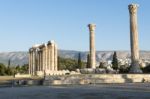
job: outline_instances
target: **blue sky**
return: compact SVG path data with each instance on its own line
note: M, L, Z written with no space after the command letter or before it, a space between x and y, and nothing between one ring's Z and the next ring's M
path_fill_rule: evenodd
M150 14L149 10L150 8L149 3L150 5L150 0L0 0L0 51L26 51L33 45L39 43L45 43L49 40L54 40L57 42L59 49L75 50L84 51L89 51L89 33L87 25L90 23L96 23L96 50L130 50L129 24L129 19L128 4L133 3L138 3L140 6L138 10L138 18L139 36L140 50L150 50L149 41L150 43Z

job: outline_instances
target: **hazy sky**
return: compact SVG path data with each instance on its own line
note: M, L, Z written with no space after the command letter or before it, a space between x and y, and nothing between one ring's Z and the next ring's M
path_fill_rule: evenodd
M140 50L150 50L150 5L150 0L0 0L0 51L27 51L32 45L40 43L45 43L50 40L55 40L58 45L59 49L86 51L89 49L89 33L87 25L90 23L96 23L96 50L130 50L129 23L129 19L128 4L133 3L138 3L140 6L138 10L138 18L139 34Z

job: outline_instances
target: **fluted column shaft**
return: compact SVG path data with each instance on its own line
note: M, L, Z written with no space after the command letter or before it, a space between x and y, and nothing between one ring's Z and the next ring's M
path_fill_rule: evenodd
M40 62L41 60L40 65L40 70L43 71L43 53L41 49L40 56Z
M54 48L54 43L52 43L51 46L51 65L53 72L54 70L54 53L55 55Z
M58 69L58 65L57 67L58 63L57 61L59 60L57 60L58 56L58 52L57 48L58 50L56 43L55 46L54 48L55 48L54 61L54 66L55 66L54 70L57 71Z
M94 24L90 24L88 25L90 33L90 39L89 37L90 41L90 64L91 68L96 68L96 64L95 61L96 63L96 58L95 45L95 29L96 25Z
M37 71L40 71L40 51L38 49L37 56Z
M45 71L45 48L43 48L43 71Z
M130 72L133 73L140 73L143 71L140 70L139 63L139 51L138 36L138 32L137 17L137 11L138 5L136 4L131 4L127 7L129 8L130 18L130 36L131 50L131 62L132 60Z
M45 49L45 70L48 70L48 49L46 44Z
M36 66L35 59L35 49L32 53L32 59L33 63L32 70L32 75L35 75L35 64Z
M33 51L31 51L31 75L33 75Z
M49 65L49 70L53 69L51 67L51 45L50 44L48 45L49 51L48 49L49 53L48 55L49 57L49 61L48 59Z
M29 74L31 74L31 51L29 49Z

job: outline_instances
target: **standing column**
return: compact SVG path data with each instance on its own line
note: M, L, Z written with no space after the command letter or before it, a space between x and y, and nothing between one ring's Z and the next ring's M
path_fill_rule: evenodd
M37 58L37 65L38 69L37 67L38 70L36 71L40 71L40 51L38 47Z
M28 69L30 75L31 73L31 50L29 48L29 71Z
M48 41L47 48L48 49L47 52L48 52L47 55L48 59L47 60L47 69L50 70L50 46Z
M35 75L35 64L36 66L35 57L35 50L34 48L32 55L33 64L32 69L32 75Z
M52 42L51 47L51 62L52 66L51 64L52 70L53 72L54 70L54 53L55 55L54 50L54 42Z
M52 43L48 42L48 57L49 55L48 63L49 65L48 64L48 69L51 70L51 44Z
M41 58L40 56L41 61L40 65L41 67L41 71L43 71L43 52L41 48L41 56L40 54Z
M41 68L40 63L41 65L41 61L40 56L41 58L40 53L41 55L40 48L38 52L39 56L39 72Z
M47 70L49 70L49 48L47 44Z
M96 64L95 61L96 63L96 59L95 46L95 32L94 34L96 25L94 24L89 24L88 27L89 27L90 35L90 68L96 68Z
M38 49L39 48L35 47L35 64L34 71L34 75L36 75L38 70Z
M49 49L50 54L49 52L50 60L49 59L50 62L50 69L52 72L52 45L50 42Z
M42 71L42 53L41 48L39 53L40 61L40 71Z
M33 74L33 50L32 48L31 55L31 72L30 70L32 76Z
M43 66L43 71L45 71L45 47L42 48L43 52L43 56L42 54L43 60L43 65L42 68Z
M55 48L54 46L55 50L54 59L54 68L55 66L54 70L57 71L58 70L57 65L58 62L57 61L58 56L57 53L58 55L57 44L55 44Z
M130 73L142 73L142 72L139 66L139 50L138 37L138 33L137 18L137 11L138 5L136 4L131 4L128 6L130 17L130 36L131 50L131 59L132 63L131 64Z
M51 70L51 46L49 44L49 70Z
M48 50L47 45L46 43L45 46L45 70L49 69L48 68L48 57L47 57L48 55L47 52L48 54L47 50L48 52L47 48Z

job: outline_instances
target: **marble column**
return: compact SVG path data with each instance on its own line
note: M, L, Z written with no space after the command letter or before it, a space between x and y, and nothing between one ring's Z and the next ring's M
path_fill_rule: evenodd
M130 36L131 50L131 59L132 63L131 64L130 73L142 73L142 70L140 69L139 62L139 51L138 36L138 30L137 17L137 13L138 5L136 4L131 4L128 6L130 17Z
M47 65L47 60L48 62L47 57L48 59L47 55L48 57L47 52L47 44L45 44L45 70L47 70L48 66Z
M43 51L41 49L40 54L40 62L41 60L40 65L40 71L43 71Z
M49 47L47 43L47 70L49 70Z
M35 75L35 64L36 66L35 57L35 48L32 53L32 62L33 60L32 67L32 75Z
M45 47L44 45L42 49L43 51L43 57L42 55L43 59L43 71L45 71Z
M30 75L31 73L31 49L29 49L29 71L28 69Z
M39 61L38 59L39 63L39 72L40 70L40 63L41 65L40 61L41 63L40 58L40 53L41 53L39 48L38 54L39 56L38 57Z
M49 45L49 70L53 69L51 67L51 45Z
M52 71L54 71L54 53L55 55L54 48L54 42L51 41L51 65L52 63L51 68L52 66Z
M30 69L29 69L31 76L32 74L32 63L33 65L32 56L32 50L30 50Z
M33 50L32 48L31 55L31 75L33 75Z
M37 52L37 71L40 71L40 49L38 47Z
M58 59L58 52L57 48L58 50L57 45L56 43L55 45L54 49L55 47L54 52L55 50L54 57L54 70L57 71L58 69L57 64L58 64L57 60L58 62L57 57Z
M96 58L95 45L95 31L96 25L94 24L89 24L88 26L89 28L90 36L89 40L90 38L90 68L96 68Z
M36 75L37 67L37 63L38 65L37 60L37 49L35 47L34 58L34 63L35 61L34 68L34 75Z
M30 59L30 63L31 61L30 66L30 73L32 76L32 71L33 61L32 56L33 58L32 53L33 55L33 50L31 48Z
M48 45L47 43L48 49L48 58L49 56L48 61L48 70L51 70L51 41L48 41Z

